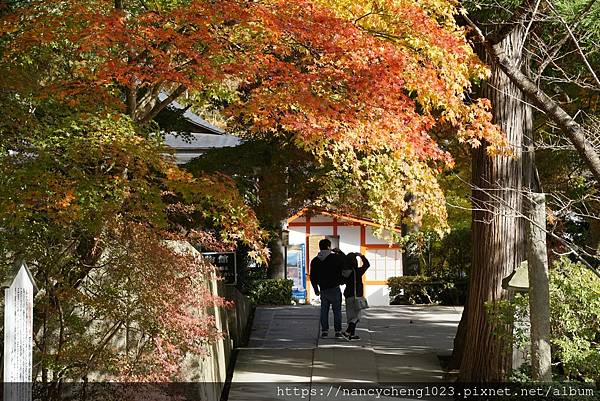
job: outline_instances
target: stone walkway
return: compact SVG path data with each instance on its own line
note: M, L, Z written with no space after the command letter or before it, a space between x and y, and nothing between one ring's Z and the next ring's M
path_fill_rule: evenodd
M450 355L456 330L462 311L461 307L427 306L397 306L373 307L367 310L356 331L362 340L348 342L333 337L332 330L328 339L319 339L319 307L312 306L264 307L257 308L248 346L239 350L228 401L273 400L277 399L288 400L296 399L311 400L335 398L342 399L340 392L344 383L363 384L367 387L383 383L405 383L410 382L441 383L443 374L439 362L438 355ZM353 397L344 399L387 399L383 396L362 398ZM329 327L333 327L332 316Z

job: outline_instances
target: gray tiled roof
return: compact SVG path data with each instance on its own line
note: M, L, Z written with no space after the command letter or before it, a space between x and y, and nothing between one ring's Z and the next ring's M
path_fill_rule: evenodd
M240 138L232 135L228 135L224 134L220 135L200 133L193 133L182 136L172 134L165 134L165 144L177 150L185 150L217 148L230 147L234 147L238 145L242 142Z
M235 147L243 142L239 137L224 134L220 135L200 133L192 133L183 137L178 135L170 134L165 134L165 144L173 148L177 164L184 164L206 152L206 150L214 148Z
M221 129L209 123L197 115L187 109L182 116L196 128L198 132L194 132L183 135L179 135L175 133L169 133L165 134L165 144L173 149L177 164L184 164L206 152L206 150L215 148L234 147L242 143L240 138L232 135L228 135ZM174 108L181 110L185 108L179 103L174 100L171 104ZM159 94L159 100L164 100L168 95L164 92Z
M189 110L186 110L182 116L191 123L195 125L199 128L198 131L207 131L214 134L222 134L225 132L223 130L209 123L195 114ZM180 110L184 109L184 106L176 101L173 101L169 104L173 107ZM159 100L162 101L169 96L164 92L159 93Z

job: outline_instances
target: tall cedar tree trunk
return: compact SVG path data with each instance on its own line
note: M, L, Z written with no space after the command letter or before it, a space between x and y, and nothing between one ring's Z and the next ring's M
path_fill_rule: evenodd
M489 321L485 305L507 298L508 294L501 286L502 279L513 271L524 258L524 224L518 216L522 209L522 143L525 132L531 125L531 108L524 103L521 92L496 65L492 64L492 75L483 89L483 95L492 101L495 121L507 136L514 153L512 157L502 156L489 157L483 146L473 152L473 170L472 174L474 209L472 219L472 264L466 317L460 322L467 327L459 328L458 335L464 335L464 346L461 359L459 379L464 382L491 382L504 380L512 366L512 347L493 334L496 329ZM503 39L500 45L516 66L521 63L521 51L525 35L522 27L518 26Z

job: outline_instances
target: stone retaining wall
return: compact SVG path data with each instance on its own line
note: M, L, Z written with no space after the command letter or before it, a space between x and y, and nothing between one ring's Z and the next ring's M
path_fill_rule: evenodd
M212 292L234 302L233 309L214 308L213 312L215 316L217 329L226 335L208 347L208 355L204 357L190 357L185 361L186 381L198 383L199 399L206 401L219 401L225 383L233 349L241 344L244 340L252 307L248 299L234 287L224 285L213 280L209 284Z

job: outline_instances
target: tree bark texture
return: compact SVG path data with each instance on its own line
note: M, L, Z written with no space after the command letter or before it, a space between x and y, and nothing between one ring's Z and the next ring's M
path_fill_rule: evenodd
M531 127L531 108L524 103L521 92L492 60L492 75L483 88L483 95L491 100L495 121L506 135L514 153L513 156L488 156L484 146L474 150L472 178L474 207L472 225L472 264L468 298L465 336L466 345L461 359L459 379L464 382L493 382L505 379L512 366L512 346L494 334L496 328L489 320L485 305L507 298L508 294L501 286L502 279L516 269L524 258L524 227L519 215L522 209L522 145L524 132ZM518 26L498 44L516 66L521 62L521 51L525 36L523 27Z
M448 366L448 370L458 370L460 367L461 361L465 351L466 342L467 334L466 332L467 328L468 306L468 297L467 297L461 318L457 330L453 343L453 350Z
M552 382L551 361L550 328L549 277L546 238L546 226L545 195L541 193L532 193L527 203L528 215L530 220L527 225L529 293L529 297L531 328L532 377L534 381Z
M595 254L600 254L600 221L595 219L589 219L590 228L590 232L588 241L587 246L590 253Z

